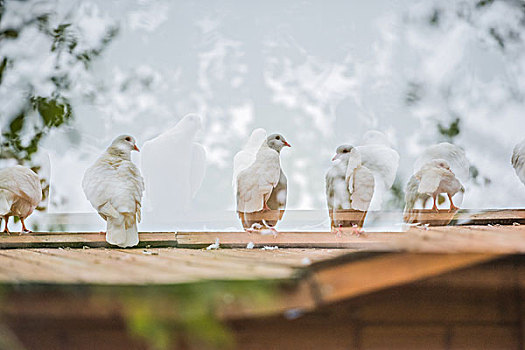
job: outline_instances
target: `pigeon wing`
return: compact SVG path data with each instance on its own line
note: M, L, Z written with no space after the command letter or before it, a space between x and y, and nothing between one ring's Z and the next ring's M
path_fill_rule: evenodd
M418 193L428 194L432 194L438 190L441 180L441 176L440 172L436 169L426 169L420 172L420 182L418 188Z
M380 210L382 206L383 198L392 186L395 180L399 163L399 155L397 151L385 145L374 145L357 146L357 147L361 154L362 162L363 166L369 169L373 173L375 181L374 198L372 199L371 208L373 210Z
M241 151L240 151L234 156L233 167L233 179L232 183L234 188L236 187L237 183L237 178L240 173L245 170L249 168L255 161L257 152L258 152L261 146L267 137L266 132L263 128L258 128L253 131L248 141Z
M447 161L455 175L464 183L468 182L470 171L470 164L463 149L455 145L445 142L428 147L416 161L414 167L414 172L418 171L426 164L430 161L436 159L443 159Z
M12 192L17 197L24 199L34 206L38 205L42 199L42 189L38 175L28 168L21 166L16 166L8 168L0 170L0 188Z
M353 191L350 198L352 208L357 210L364 211L368 210L374 194L374 188L375 182L373 173L367 168L361 166L355 170L353 178L354 183L353 186Z
M192 150L192 154L190 175L191 191L192 197L194 197L201 186L205 176L206 170L206 153L205 149L202 145L197 143L193 143Z
M524 141L515 146L514 150L512 155L511 162L517 174L521 181L525 184L525 139Z

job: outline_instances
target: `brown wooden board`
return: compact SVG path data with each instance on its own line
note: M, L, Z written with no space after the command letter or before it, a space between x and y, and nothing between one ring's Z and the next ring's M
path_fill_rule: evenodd
M525 253L525 225L474 225L472 226L439 226L435 227L417 226L408 227L406 232L368 232L359 236L353 234L352 228L343 228L340 236L330 232L281 232L277 235L245 232L213 232L141 233L139 247L158 247L205 248L219 240L220 248L246 248L248 244L253 244L254 248L274 249L279 248L340 248L384 252L401 251L424 252L481 252L504 253ZM0 236L0 249L27 248L54 248L111 247L105 241L105 236L97 233L69 234L31 234Z
M183 284L206 280L286 280L294 279L298 270L313 263L354 252L340 249L332 250L277 250L273 251L259 250L243 250L231 249L220 251L164 248L132 249L113 249L101 248L79 249L61 249L40 248L36 249L16 249L0 250L0 282L23 284L31 283L42 284L61 284L80 285L84 284L111 285Z
M0 249L27 248L57 248L61 247L78 248L88 247L92 248L107 247L111 246L106 242L104 234L96 233L76 233L54 232L37 232L39 233L21 234L13 233L10 235L0 235ZM148 246L155 247L176 247L176 233L165 233L158 232L154 233L139 233L140 242L138 247L144 247Z

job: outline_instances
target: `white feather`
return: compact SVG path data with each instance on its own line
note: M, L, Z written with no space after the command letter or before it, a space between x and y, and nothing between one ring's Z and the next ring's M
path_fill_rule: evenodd
M83 190L87 198L103 219L107 220L107 228L106 239L109 243L123 247L131 247L139 243L137 225L141 218L141 201L144 188L144 183L139 170L130 160L110 154L107 150L85 173L82 183Z
M326 185L326 194L328 209L330 210L351 209L350 198L350 193L346 181L347 163L340 159L337 159L327 172L325 177Z
M42 200L42 190L40 180L37 174L30 169L22 166L16 166L5 168L0 170L0 217L5 216L17 216L23 219L27 218L34 210Z
M204 147L194 141L196 132L201 129L201 120L199 116L190 113L180 120L175 126L156 137L144 143L142 149L141 164L146 186L146 203L151 206L147 211L155 215L155 219L170 219L183 216L191 207L192 200L200 188L206 172L206 153Z
M190 173L192 174L190 178L191 186L191 192L192 198L194 198L201 186L205 176L206 172L206 150L202 145L197 143L193 143L192 152L192 157Z
M375 190L369 210L381 210L383 199L385 195L391 188L395 180L399 163L399 156L398 152L391 148L391 145L386 135L378 131L373 130L365 133L361 142L362 145L356 147L361 154L362 165L370 170L374 176Z
M464 192L464 188L461 183L456 177L444 159L435 159L426 164L417 172L411 177L407 185L405 198L406 202L405 213L411 211L414 207L417 200L421 200L425 202L428 198L436 196L441 193L445 193L452 196L459 192Z
M253 129L248 141L241 151L240 151L234 156L233 165L233 176L232 183L234 190L236 196L237 176L244 170L250 167L255 161L257 152L258 152L261 146L267 139L267 134L265 130L261 128Z
M237 177L237 211L247 213L256 212L262 210L264 206L264 202L268 200L274 188L278 184L280 176L280 162L279 153L271 148L264 142L257 153L255 160L251 166L241 171Z
M374 188L375 182L373 173L367 168L363 166L361 166L354 170L354 174L352 178L354 183L353 184L354 191L351 194L351 205L352 209L363 211L368 211L370 207L371 202L374 195Z
M398 152L387 146L381 145L366 145L357 147L362 156L362 164L372 172L375 180L375 184L374 197L371 204L371 210L381 210L383 199L385 195L391 188L395 180L399 163L399 156Z
M443 172L441 169L433 167L423 167L420 173L419 178L420 184L419 182L418 193L431 195L438 190L442 178Z
M437 159L444 159L449 165L454 174L465 184L469 179L470 165L464 150L457 146L446 142L445 142L430 146L429 146L416 161L414 165L414 173L418 171L426 164L432 160Z
M514 168L516 173L522 182L525 184L525 140L523 140L523 141L515 146L512 157L511 162Z

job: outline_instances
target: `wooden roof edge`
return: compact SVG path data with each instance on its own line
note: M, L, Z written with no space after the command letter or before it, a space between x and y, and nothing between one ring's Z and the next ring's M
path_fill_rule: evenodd
M316 263L301 270L298 274L297 282L294 289L287 288L274 298L275 302L269 305L252 305L241 307L231 305L220 312L221 317L227 319L239 319L251 317L259 317L292 312L307 312L328 304L350 299L393 287L425 279L453 271L485 263L500 258L506 255L494 254L470 253L459 254L427 253L366 253L361 254L357 252L328 261Z
M397 286L432 277L449 272L495 260L505 255L493 254L392 253L357 253L350 254L325 263L315 263L310 267L300 268L296 274L287 279L252 281L216 281L210 280L203 283L222 283L226 288L222 289L226 294L231 286L234 291L236 282L253 284L251 288L270 288L270 297L258 301L250 297L240 297L227 303L222 302L217 305L216 315L221 319L226 320L261 317L279 314L291 314L311 311L321 306L353 298ZM45 290L48 297L52 291L82 291L81 295L70 293L75 303L86 301L87 292L91 291L95 297L97 292L108 293L113 296L124 295L133 295L147 298L148 293L155 293L155 300L169 304L177 285L156 285L152 286L124 285L115 287L110 285L55 285L44 284L36 286L36 292ZM26 308L16 303L1 304L0 312L32 315L39 312L45 314L50 311L43 306L35 310L30 302ZM50 305L63 305L52 309L53 313L61 313L75 317L77 309L68 304L72 298L62 298L60 292L57 297L50 301ZM114 314L116 306L108 308L104 305L90 304L90 308L94 308L93 313L99 316ZM12 289L15 296L20 297L24 288L35 291L35 284L25 286L19 285L4 286ZM27 300L32 301L33 297L27 296ZM173 316L171 311L167 317Z

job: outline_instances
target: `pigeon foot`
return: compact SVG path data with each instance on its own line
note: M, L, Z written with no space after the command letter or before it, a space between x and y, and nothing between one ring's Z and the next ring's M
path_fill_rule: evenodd
M341 237L342 235L342 225L337 226L339 227L334 227L332 230L332 234L333 232L336 236L337 237Z
M358 237L359 237L365 232L362 229L355 224L352 227L352 234L354 234Z

